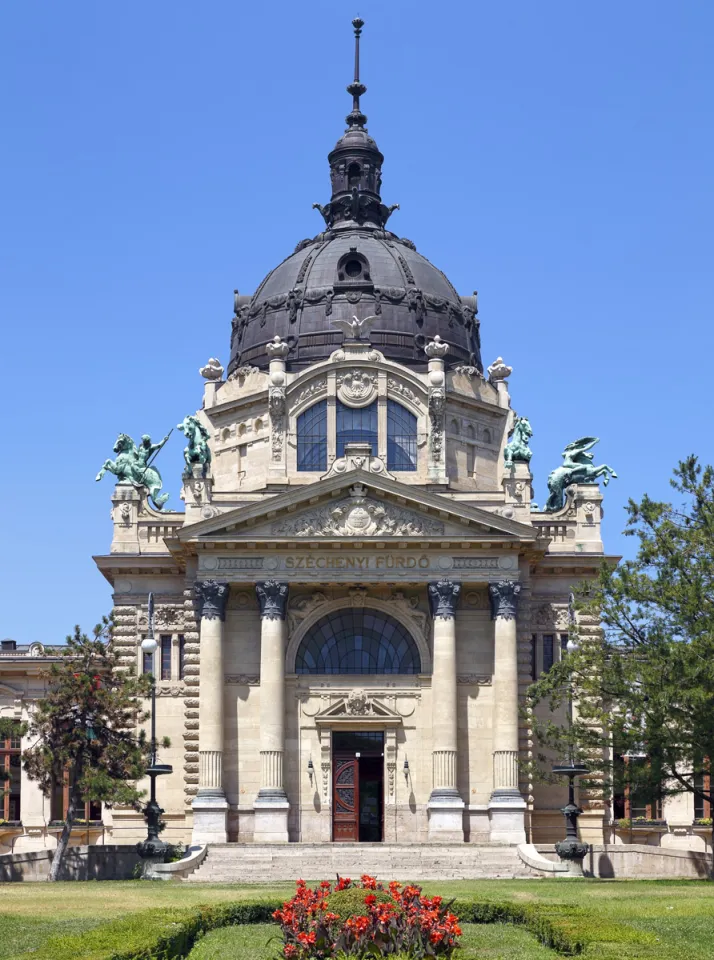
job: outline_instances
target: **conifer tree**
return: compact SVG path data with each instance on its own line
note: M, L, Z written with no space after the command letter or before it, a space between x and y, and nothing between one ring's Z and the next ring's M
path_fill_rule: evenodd
M529 689L529 714L538 743L553 755L573 755L591 768L589 787L604 791L605 798L626 789L643 804L683 792L708 803L714 813L714 778L709 776L714 755L714 468L701 466L693 455L677 466L671 484L682 503L656 502L645 495L641 502L629 501L626 534L639 540L636 558L613 567L604 565L595 584L581 586L578 602L579 617L603 622L602 642L576 635L577 647ZM568 723L538 718L537 704L545 701L552 709L567 703L571 693L576 707ZM542 765L547 754L539 754Z
M52 862L49 879L57 880L69 842L72 826L81 816L86 801L98 801L110 806L117 804L142 809L136 782L144 775L150 759L151 745L142 729L137 729L147 718L142 701L150 692L150 676L134 676L119 665L116 653L111 643L111 622L106 617L89 638L77 627L64 646L54 649L62 658L43 675L47 685L46 695L37 701L28 723L31 746L23 755L23 766L31 780L35 780L46 797L50 797L55 786L64 783L68 784L68 803L63 828Z

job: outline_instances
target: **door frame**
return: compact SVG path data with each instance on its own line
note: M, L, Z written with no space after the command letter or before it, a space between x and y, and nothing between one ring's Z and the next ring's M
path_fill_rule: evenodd
M339 729L333 729L329 731L330 754L330 835L332 843L351 842L359 842L359 805L360 801L359 786L359 775L360 761L363 755L357 756L342 750L335 752L333 734L337 732L349 733L372 732L378 732L382 734L382 748L380 753L364 754L365 759L370 757L382 760L380 830L381 838L379 842L385 842L385 810L387 803L387 747L388 731L381 727L377 728L373 725L366 726L357 722L352 728L342 724ZM356 762L356 774L354 783L356 838L352 840L346 840L335 838L335 817L337 810L337 805L335 794L337 771L338 764L346 762L353 758Z

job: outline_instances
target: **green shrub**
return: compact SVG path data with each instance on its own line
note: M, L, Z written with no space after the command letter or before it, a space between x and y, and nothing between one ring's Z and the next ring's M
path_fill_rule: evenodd
M272 912L281 905L278 901L258 903L229 903L214 907L205 906L189 910L148 910L106 923L84 933L50 937L40 949L24 955L17 960L179 960L187 956L197 938L210 930L232 924L246 924L272 922Z
M369 912L365 905L364 898L370 894L376 897L378 903L393 902L390 894L385 891L356 888L350 888L332 893L328 897L328 910L339 915L342 920L346 920L350 917L365 915Z

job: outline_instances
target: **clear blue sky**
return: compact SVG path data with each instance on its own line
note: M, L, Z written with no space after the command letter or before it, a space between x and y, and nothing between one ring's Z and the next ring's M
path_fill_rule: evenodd
M90 558L110 547L110 480L93 482L119 431L159 437L200 405L202 383L196 368L213 354L227 363L233 288L248 294L300 239L319 232L322 220L310 205L330 196L326 155L343 129L351 74L351 17L364 16L363 73L369 128L385 155L383 199L402 204L391 225L445 272L462 294L478 289L485 362L501 355L515 368L510 387L515 407L532 420L536 498L544 502L545 480L567 442L586 434L602 437L596 454L620 473L605 492L607 546L614 553L630 548L620 535L627 496L669 496L668 479L675 461L693 451L712 461L712 307L714 136L712 118L714 7L710 0L599 2L428 3L418 0L288 3L183 2L26 2L4 3L0 33L1 144L0 314L3 332L2 556L0 636L57 643L78 621L88 628L110 607L109 589ZM180 507L181 438L175 434L159 461L173 507Z

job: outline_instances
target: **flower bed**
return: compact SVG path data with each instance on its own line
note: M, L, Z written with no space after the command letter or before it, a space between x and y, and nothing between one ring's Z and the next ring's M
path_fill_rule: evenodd
M283 957L287 960L323 960L343 955L360 958L401 954L409 958L451 957L461 934L458 919L441 897L422 897L421 887L393 882L386 887L368 875L363 875L358 883L346 878L340 878L335 886L324 880L314 890L299 879L296 894L272 915L280 925L283 937Z

